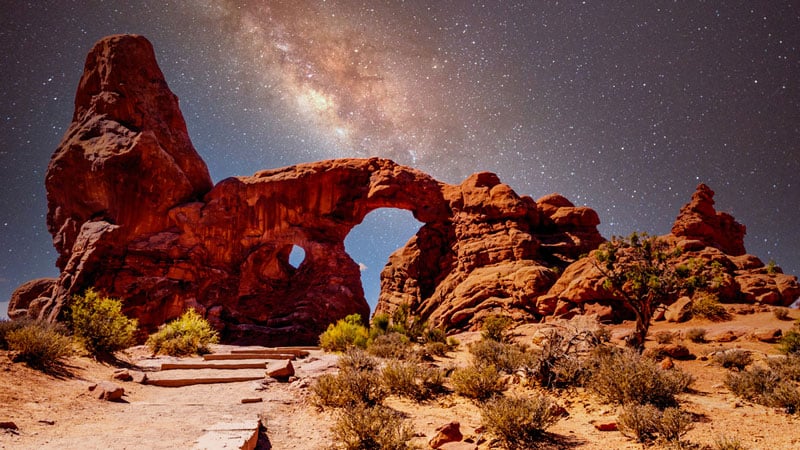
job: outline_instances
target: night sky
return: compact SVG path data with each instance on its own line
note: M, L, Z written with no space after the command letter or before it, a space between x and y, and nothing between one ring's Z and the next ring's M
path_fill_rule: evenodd
M178 98L195 146L208 165L213 181L275 167L330 158L382 156L422 170L445 182L458 183L475 171L493 171L519 193L537 198L556 191L599 212L603 235L625 235L635 230L664 234L701 181L716 191L717 210L729 212L747 227L746 248L765 262L773 260L788 273L800 272L800 1L483 1L211 1L1 1L0 25L0 317L6 312L6 300L17 285L31 278L56 275L55 254L46 225L45 173L49 159L71 121L74 95L88 50L102 36L119 33L143 34L153 43L161 69ZM407 211L375 210L349 236L345 247L362 266L367 300L375 305L379 274L390 253L408 240L420 226Z

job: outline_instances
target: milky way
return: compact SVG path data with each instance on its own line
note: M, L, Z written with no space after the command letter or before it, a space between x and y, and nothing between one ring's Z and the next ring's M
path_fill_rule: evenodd
M555 191L598 211L604 236L640 230L666 234L678 211L701 181L715 189L717 206L747 225L746 249L766 261L774 260L789 273L800 274L800 185L800 6L791 1L749 2L654 2L412 1L127 1L4 1L0 27L0 180L0 303L24 280L55 274L51 237L45 228L46 203L43 178L49 158L70 122L73 98L86 53L97 39L113 33L139 33L151 39L170 87L179 97L192 139L215 181L263 169L328 158L382 156L419 168L444 181L456 184L475 171L493 171L520 193L536 198ZM379 272L390 252L402 245L421 226L406 212L378 209L348 236L347 249L362 266L367 299L374 304Z

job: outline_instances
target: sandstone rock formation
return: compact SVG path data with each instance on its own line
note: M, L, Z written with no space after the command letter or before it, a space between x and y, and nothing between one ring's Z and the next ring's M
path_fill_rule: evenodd
M589 258L580 258L602 244L597 213L554 194L535 200L519 195L492 173L475 173L459 185L446 185L419 171L379 158L330 160L259 172L252 176L228 178L212 186L206 166L191 145L176 97L169 91L148 41L140 36L124 35L103 39L90 51L77 93L73 120L47 170L48 227L59 255L60 278L35 280L20 287L11 299L8 316L59 319L73 295L92 287L102 294L123 299L125 313L136 318L147 332L191 307L207 317L227 341L273 345L314 344L328 324L354 312L368 317L358 266L345 252L344 238L373 209L385 207L409 210L423 225L404 247L393 253L381 275L381 293L376 312L390 313L406 304L411 314L449 331L475 329L491 314L503 314L521 323L575 312L596 312L612 318L622 315ZM682 210L669 238L689 258L698 258L725 268L717 287L724 300L789 305L800 293L797 280L743 252L744 227L713 208L713 192L703 185ZM288 261L294 245L305 250L305 260L295 268Z
M710 291L717 294L722 303L754 303L789 306L800 296L800 286L797 277L783 274L779 267L765 266L759 258L746 254L744 246L745 227L728 214L715 211L713 198L714 192L706 185L700 184L688 204L682 207L670 234L663 236L671 245L680 249L682 253L674 260L674 264L690 264L694 261L699 261L704 265L707 278L713 282ZM546 295L538 300L539 312L545 315L559 315L571 313L601 312L601 319L616 320L625 317L626 312L614 306L618 304L613 294L603 287L603 276L595 266L593 253L566 268L563 274Z

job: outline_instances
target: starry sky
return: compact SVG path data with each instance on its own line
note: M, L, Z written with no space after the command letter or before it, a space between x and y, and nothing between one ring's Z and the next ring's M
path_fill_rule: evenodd
M800 1L601 1L323 0L41 1L0 0L0 277L0 317L4 316L11 291L27 279L56 275L54 250L46 226L45 172L50 158L71 120L74 95L88 50L102 36L119 33L143 34L153 43L160 65L172 90L177 94L195 147L208 165L213 181L266 169L328 158L382 156L421 169L445 182L458 183L475 171L493 171L519 193L537 198L556 191L599 212L605 237L639 231L667 234L678 211L701 181L716 190L717 209L730 213L747 226L746 248L765 262L773 260L788 273L800 272ZM379 274L390 253L407 241L421 225L407 211L376 210L348 235L346 249L361 266L367 299L373 307L379 291Z

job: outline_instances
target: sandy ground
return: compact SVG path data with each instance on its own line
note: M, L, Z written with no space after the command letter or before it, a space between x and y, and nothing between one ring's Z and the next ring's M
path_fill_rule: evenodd
M137 449L141 448L164 449L192 448L208 427L217 423L262 418L269 443L262 441L262 448L287 449L323 449L332 447L330 428L334 413L316 409L311 402L308 387L319 374L333 370L336 356L313 351L311 356L296 365L299 379L292 383L263 383L258 381L168 388L119 381L126 391L123 403L99 401L89 390L90 384L109 379L116 368L80 356L69 361L71 376L60 378L44 375L23 365L11 362L7 354L0 353L0 422L13 421L19 430L0 430L0 449ZM746 335L754 330L768 328L790 329L793 321L778 321L770 311L744 315L734 315L731 321L715 323L696 319L683 324L657 323L650 329L652 333L665 330L678 333L692 327L705 328L709 334L731 329L746 332L735 342L696 344L682 340L699 359L675 362L678 366L696 377L692 392L680 395L681 406L695 415L697 420L685 439L696 448L711 448L718 437L737 438L750 449L800 449L800 416L789 416L780 411L737 399L723 386L724 370L701 357L716 350L737 347L753 350L757 359L777 353L774 344L762 343ZM620 433L598 431L592 423L614 421L618 413L615 407L603 404L595 396L580 388L550 393L569 414L549 430L554 449L640 449L643 445L634 443ZM462 434L483 440L480 449L492 448L490 438L479 433L481 420L478 405L453 394L422 404L391 396L385 403L408 416L416 433L414 443L424 449L438 427L455 420L460 422ZM478 338L477 332L457 336L463 342L458 352L436 361L443 367L465 365L469 359L466 344ZM140 348L133 348L123 358L136 369L150 370L159 363ZM519 330L518 341L529 341L537 326L526 326ZM262 403L241 404L242 398L262 397ZM512 382L509 391L523 393L528 389ZM623 333L631 324L612 326L615 334ZM792 310L791 317L800 319L800 311Z

